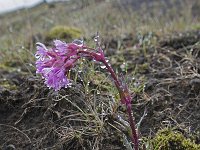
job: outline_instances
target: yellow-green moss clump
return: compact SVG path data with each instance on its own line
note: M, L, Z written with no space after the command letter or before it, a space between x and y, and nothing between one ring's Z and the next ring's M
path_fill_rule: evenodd
M10 90L17 90L17 86L14 84L12 84L6 80L2 80L4 81L0 81L0 89L2 87L7 89Z
M173 131L167 128L164 129L159 131L158 132L155 137L152 141L153 146L153 150L200 150L200 144L196 144L192 141L191 140L184 137L181 133L177 131Z
M56 39L63 40L69 42L70 42L75 39L80 38L82 33L80 29L74 27L62 26L56 26L52 28L46 35L46 41L50 41Z

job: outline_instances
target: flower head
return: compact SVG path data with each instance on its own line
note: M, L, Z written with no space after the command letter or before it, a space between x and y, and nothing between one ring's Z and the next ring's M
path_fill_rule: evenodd
M47 49L45 45L41 43L37 43L37 50L36 55L35 55L37 59L36 64L36 69L37 67L36 73L38 73L42 75L45 80L45 85L46 83L49 88L52 88L56 90L56 91L59 90L63 87L67 87L68 86L70 82L69 81L66 77L66 73L73 67L75 63L79 58L78 54L78 50L81 46L74 43L72 43L68 44L59 40L55 40L54 43L55 47L48 49Z

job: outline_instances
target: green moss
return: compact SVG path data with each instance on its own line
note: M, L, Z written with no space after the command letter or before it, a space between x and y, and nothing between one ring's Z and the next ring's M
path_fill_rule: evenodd
M3 78L1 79L0 80L0 87L7 88L5 89L12 90L16 90L17 88L17 86L11 82L10 82L7 80ZM11 67L7 65L5 64L7 63L1 63L0 66L0 70L5 70L3 71L10 72L18 70L16 69L18 68Z
M144 72L148 71L149 67L149 64L147 63L143 63L145 64L138 64L136 70L137 72L142 73L146 73Z
M5 89L12 90L16 90L17 88L18 87L14 84L11 84L9 81L5 80L1 81L0 82L0 87L7 88Z
M191 26L191 29L196 30L200 30L200 24L195 24Z
M2 63L0 65L0 69L2 70L9 71L7 72L11 71L15 71L17 69L15 68L14 68L7 64L7 62Z
M165 128L165 129L158 131L158 132L154 138L153 140L152 138L152 142L154 149L155 150L198 150L200 149L200 145L195 143L189 139L184 137L183 134L177 131L172 131L171 129Z
M80 29L74 27L62 26L56 26L52 28L46 35L46 40L49 41L54 39L58 39L66 41L70 41L69 42L77 38L80 38L82 33Z

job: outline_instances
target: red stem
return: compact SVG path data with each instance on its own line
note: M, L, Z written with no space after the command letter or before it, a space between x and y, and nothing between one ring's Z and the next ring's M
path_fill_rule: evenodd
M126 110L129 118L129 122L132 132L132 134L131 139L134 144L134 146L135 150L139 150L138 147L139 142L137 133L135 125L135 122L132 115L131 102L131 98L130 94L126 91L125 92L121 84L118 79L118 78L113 69L106 61L104 57L101 59L98 60L103 63L106 67L107 69L110 73L118 90L120 95L121 101L124 105L125 102L126 106L127 109ZM97 53L88 51L80 50L79 53L86 54L86 55L94 58L94 59L98 57L99 57Z
M112 77L114 80L114 82L119 92L121 100L123 100L125 98L127 103L125 103L126 105L127 110L126 108L126 110L129 118L129 122L132 132L132 138L131 136L132 141L134 144L134 146L135 150L139 150L139 146L138 148L139 144L138 146L139 142L138 137L136 129L135 122L132 115L132 110L131 106L132 108L130 101L131 103L131 97L129 95L127 96L123 89L122 88L122 87L115 73L112 68L106 61L102 61L106 67L109 72L110 72Z
M118 90L120 90L121 90L120 83L112 67L111 67L105 60L101 62L106 66L106 67L108 71L109 71L111 75L114 80L114 82ZM118 91L120 92L122 91Z
M129 118L129 121L132 132L132 141L134 144L134 146L135 150L139 150L139 146L138 148L139 144L138 146L139 142L138 137L135 124L135 119L134 121L131 111L132 113L131 104L127 104L129 105L126 105L127 109L127 113Z

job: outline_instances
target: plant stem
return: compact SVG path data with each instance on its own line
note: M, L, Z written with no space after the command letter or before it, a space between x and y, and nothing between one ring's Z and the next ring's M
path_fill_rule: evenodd
M123 103L123 99L124 101L125 99L126 109L129 119L129 123L132 131L132 135L131 139L134 144L134 148L135 150L139 150L139 142L137 133L136 129L135 122L132 115L131 101L131 97L130 94L125 91L124 90L118 79L118 78L115 73L112 67L111 67L105 60L101 62L106 66L107 69L110 73L119 92L122 103Z
M127 109L127 113L129 117L129 121L132 132L132 141L134 144L134 146L135 150L138 150L140 148L138 147L139 145L138 146L139 142L138 137L135 125L135 120L133 118L132 113L131 104L127 104L129 105L126 105Z
M79 50L80 55L81 54L85 54L85 55L93 58L98 61L103 63L106 67L114 81L115 85L117 88L118 89L121 100L121 103L126 105L126 110L129 118L129 122L130 126L132 132L131 139L134 144L134 149L136 150L140 150L138 149L139 143L139 142L134 120L132 114L131 101L131 97L128 91L127 87L123 87L123 86L120 82L112 67L107 63L104 57L104 56L98 54L94 52L89 51ZM87 46L86 48L88 49Z

